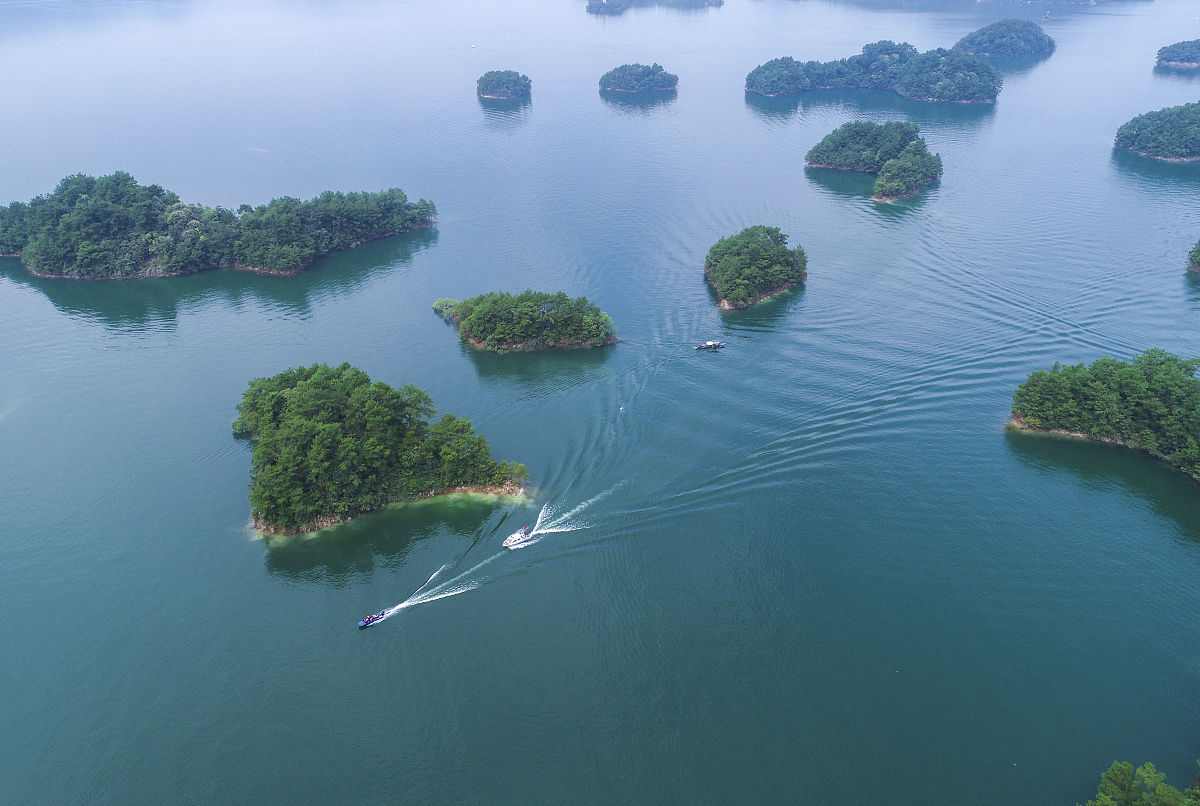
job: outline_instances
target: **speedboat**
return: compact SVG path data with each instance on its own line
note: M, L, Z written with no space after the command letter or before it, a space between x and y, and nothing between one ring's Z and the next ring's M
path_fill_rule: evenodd
M365 629L373 625L384 618L387 611L381 611L381 612L370 615L358 622L359 629Z
M700 350L712 350L726 347L726 343L714 340L710 340L703 343L696 345L695 349Z
M519 530L511 534L503 541L502 545L507 548L513 549L518 547L530 539L531 535L528 530L528 526L524 526Z

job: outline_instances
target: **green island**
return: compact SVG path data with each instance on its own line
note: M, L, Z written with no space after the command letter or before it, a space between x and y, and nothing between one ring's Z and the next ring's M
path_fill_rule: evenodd
M825 137L806 154L807 167L857 171L878 175L873 190L873 198L880 201L892 201L917 195L940 178L943 169L940 155L930 153L915 124L896 122L877 124L865 120L845 123Z
M1183 68L1187 69L1200 68L1200 39L1175 43L1162 48L1157 52L1156 65L1162 67Z
M531 81L528 76L512 70L486 71L477 81L477 93L479 97L504 100L531 97Z
M708 7L719 7L724 4L724 0L588 0L586 7L588 13L600 15L619 15L631 8L637 7L656 6L681 9L698 9Z
M118 172L99 178L78 174L64 178L52 193L0 208L0 255L19 256L28 270L36 276L75 279L108 279L182 275L208 269L236 268L274 274L296 274L320 257L370 241L433 224L437 209L425 199L411 204L402 190L392 189L374 193L324 193L308 202L286 196L257 207L242 205L237 211L182 203L178 196L157 185L141 185L128 173Z
M559 348L587 348L607 345L617 342L614 323L610 317L585 297L571 299L562 291L553 294L527 290L516 295L505 292L490 292L460 301L444 298L437 300L433 306L436 313L457 326L460 337L475 347L499 352Z
M1036 370L1017 388L1013 396L1011 428L1070 435L1146 451L1200 481L1200 380L1195 375L1200 359L1183 359L1159 349L1150 349L1129 362L1110 357L1099 358L1089 366L1055 364L1051 370Z
M433 424L427 420L436 412L427 393L409 384L397 390L348 365L315 364L252 380L239 405L233 434L254 440L250 493L253 524L258 530L278 534L297 534L329 526L393 503L451 492L473 491L517 495L528 476L523 465L494 461L485 437L475 433L469 421L447 414Z
M747 228L735 235L720 239L710 248L705 261L705 276L718 295L720 309L727 310L743 308L793 287L806 280L807 257L802 247L798 245L793 249L787 247L788 236L775 227L756 225Z
M1189 264L1192 269L1200 270L1200 242L1198 242L1192 249L1189 254Z
M623 92L647 92L676 90L678 85L678 76L667 72L661 65L655 63L649 66L635 63L622 65L605 73L599 80L600 89L604 91Z
M1165 161L1200 161L1200 103L1189 103L1179 106L1171 107L1137 116L1120 127L1117 132L1114 145L1141 155Z
M1102 774L1095 800L1088 800L1085 806L1200 806L1200 785L1193 785L1182 791L1165 783L1165 774L1158 771L1153 764L1148 762L1135 770L1131 763L1114 761L1108 770Z
M917 100L973 103L993 103L1002 85L1002 77L990 64L962 50L938 49L920 53L912 45L884 40L864 46L860 55L824 63L815 61L799 62L791 57L773 59L753 69L746 77L745 91L771 97L818 89L840 89L844 88L890 90L906 98Z
M1047 57L1054 52L1056 45L1054 40L1037 24L1031 21L1016 19L1006 19L988 25L966 35L955 44L953 49L962 51L978 57L1018 58L1023 57Z

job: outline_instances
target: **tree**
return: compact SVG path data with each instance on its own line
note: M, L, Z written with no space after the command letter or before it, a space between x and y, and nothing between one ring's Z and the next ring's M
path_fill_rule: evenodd
M721 299L723 307L738 308L747 306L765 297L796 285L806 279L806 254L800 246L790 250L787 246L788 236L775 227L754 225L729 238L722 238L710 248L705 263L705 274Z
M992 23L966 35L955 44L953 49L982 57L1046 57L1052 54L1056 47L1055 42L1041 27L1032 21L1015 19L1007 19Z
M600 78L599 85L602 90L634 92L675 90L678 85L678 76L667 72L662 66L656 63L649 66L635 63L622 65L607 72Z
M501 292L492 292L460 301L444 298L434 302L434 310L442 317L457 324L461 337L477 346L496 351L561 347L594 347L612 343L616 340L615 327L610 317L585 297L571 299L563 292L549 293L527 290L517 295Z
M1165 783L1165 773L1158 772L1152 763L1148 762L1135 770L1129 762L1114 762L1102 776L1096 799L1087 801L1086 806L1194 806L1200 803L1200 789L1192 787L1183 792Z
M489 71L483 74L477 81L477 94L482 97L508 99L529 97L531 93L531 81L528 76L511 70Z

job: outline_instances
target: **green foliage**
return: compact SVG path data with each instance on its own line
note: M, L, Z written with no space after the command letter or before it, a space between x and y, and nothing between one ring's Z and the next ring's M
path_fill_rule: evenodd
M855 121L844 124L825 137L806 154L806 162L815 166L828 166L877 174L885 163L898 157L907 145L917 139L919 130L915 124L896 122L888 122L881 125L866 121Z
M1192 249L1189 254L1189 263L1192 268L1200 269L1200 242L1198 242Z
M607 72L600 78L599 85L602 90L610 90L634 92L672 90L678 86L678 76L667 72L662 66L656 63L650 66L635 63L622 65Z
M1041 429L1059 429L1142 448L1194 477L1200 480L1200 380L1195 375L1200 359L1183 359L1159 349L1150 349L1129 363L1107 356L1087 366L1082 364L1035 371L1014 392L1012 412L1029 426Z
M942 162L940 156L929 152L923 139L917 138L906 146L896 158L888 161L881 168L873 188L874 198L886 200L904 198L918 194L940 177L942 173Z
M98 178L78 174L64 178L53 193L0 209L0 253L18 253L34 273L81 278L108 278L183 274L209 268L243 266L278 272L301 269L325 254L351 248L359 243L431 223L437 211L426 199L412 204L398 188L375 193L325 193L308 202L285 197L255 208L243 205L237 212L182 203L177 196L156 185L139 185L129 173L119 172Z
M1183 64L1200 64L1200 39L1180 42L1161 48L1157 54L1157 61L1159 65L1170 63Z
M477 81L477 95L495 98L522 98L529 97L531 93L531 81L528 76L512 70L490 71L483 74Z
M788 237L777 228L756 224L735 235L721 239L709 249L705 264L706 275L720 297L735 308L744 307L773 292L803 282L806 278L807 257L801 245L789 250L787 244Z
M1129 762L1113 762L1112 766L1102 775L1096 799L1087 801L1086 806L1197 806L1200 802L1200 788L1190 787L1183 792L1165 783L1165 774L1158 772L1152 763L1146 763L1135 770Z
M1115 146L1161 159L1200 160L1200 103L1190 103L1139 115L1123 125L1116 132Z
M337 367L316 364L253 380L243 396L233 428L236 435L255 437L250 490L252 514L257 522L286 531L304 531L323 521L335 521L445 487L501 484L509 480L524 481L525 467L493 460L485 438L475 433L469 421L448 415L430 426L427 420L435 412L428 394L409 384L397 390L381 382L372 383L367 375L345 363Z
M981 57L1047 57L1055 51L1055 41L1038 25L1032 21L1015 19L1006 19L987 25L965 36L955 44L953 49Z
M562 292L552 294L527 290L515 296L506 292L491 292L458 302L444 298L435 303L434 310L444 317L450 317L457 320L461 337L474 341L491 350L530 349L564 346L598 346L615 341L615 327L610 317L584 296L572 299Z
M940 49L920 54L912 45L885 40L865 45L860 55L824 63L813 61L801 63L789 57L775 59L758 66L747 75L745 90L765 95L785 95L812 89L835 88L855 88L892 90L905 97L936 101L994 101L1002 82L1000 75L991 65L965 52Z

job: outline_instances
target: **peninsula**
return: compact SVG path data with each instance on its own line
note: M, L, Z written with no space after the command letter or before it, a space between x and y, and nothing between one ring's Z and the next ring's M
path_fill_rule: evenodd
M18 254L28 271L36 276L75 279L112 279L183 275L209 269L235 268L273 274L296 274L322 256L370 241L433 224L437 213L434 204L423 199L411 204L403 191L395 188L375 193L324 193L308 202L286 196L257 207L242 205L236 211L182 203L178 196L157 185L140 185L129 173L119 172L99 178L78 174L64 178L52 193L0 208L0 254Z
M477 95L482 98L507 100L531 97L531 81L528 76L512 70L501 71L489 71L481 75L477 81Z
M1141 155L1167 161L1200 161L1200 103L1190 103L1139 115L1121 126L1117 132L1114 145Z
M572 299L561 291L553 294L527 290L517 295L501 292L491 292L460 301L444 298L437 300L433 306L436 313L457 326L460 337L475 347L500 352L560 348L591 348L615 343L617 339L612 319L584 296Z
M717 293L721 310L730 310L743 308L793 287L806 280L807 256L799 244L793 250L787 247L788 236L775 227L757 225L746 228L736 235L721 239L709 249L705 263L705 277Z
M1024 58L1047 57L1053 53L1056 47L1055 42L1041 27L1032 21L1015 19L1008 19L995 22L966 35L954 45L954 49L980 57L1013 58Z
M649 66L635 63L622 65L607 72L598 80L601 91L624 92L647 92L676 90L678 85L678 76L667 72L661 65L655 63Z
M808 90L845 88L891 90L906 98L917 100L974 103L993 103L1002 85L1002 77L990 64L962 50L938 49L920 53L912 45L884 40L864 46L860 55L825 63L814 61L800 63L791 57L776 58L758 66L746 76L745 91L771 97L792 94Z
M1191 69L1200 68L1200 39L1180 42L1161 48L1157 53L1156 66L1183 69Z
M892 201L916 195L938 180L942 173L941 155L930 153L915 124L896 122L877 124L865 120L844 124L824 138L806 154L807 167L856 171L878 175L873 190L873 198L879 201Z
M1195 373L1200 367L1200 359L1183 359L1159 349L1150 349L1129 362L1105 356L1089 365L1055 365L1052 369L1035 371L1015 390L1009 428L1064 434L1120 445L1144 451L1167 462L1200 481L1200 382Z
M528 477L524 465L494 461L485 438L475 433L469 421L448 414L430 424L435 410L427 393L409 384L397 390L382 382L373 383L365 373L345 363L337 367L321 364L287 370L273 377L253 379L238 406L239 415L232 425L235 436L254 439L250 489L252 520L256 529L277 534L297 534L329 526L396 502L433 496L445 492L474 491L516 495Z

